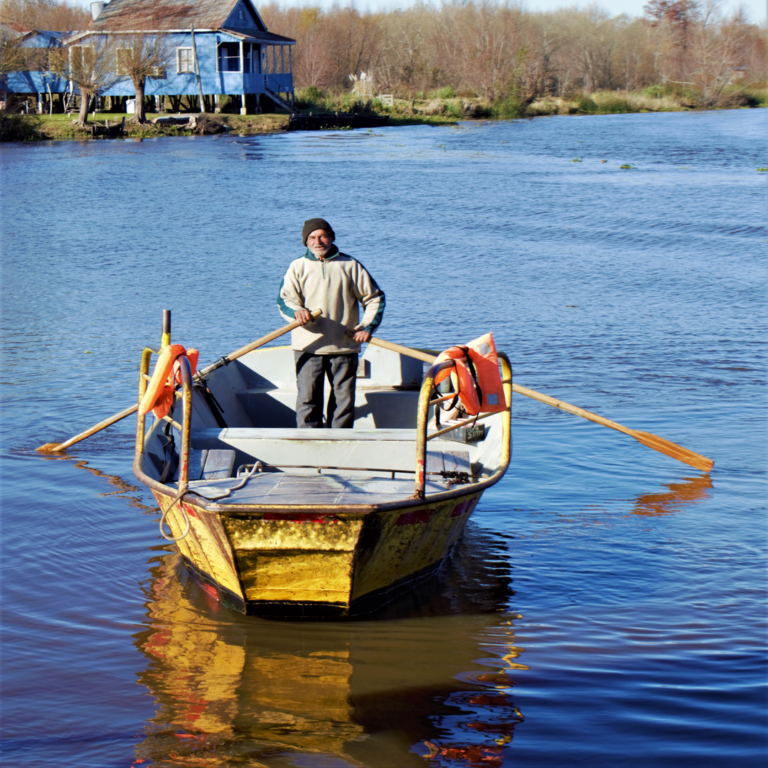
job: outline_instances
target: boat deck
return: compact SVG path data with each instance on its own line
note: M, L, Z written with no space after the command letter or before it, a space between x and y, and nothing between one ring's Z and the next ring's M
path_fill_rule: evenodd
M267 472L255 475L241 488L233 491L227 496L222 497L225 492L241 482L242 478L229 478L215 481L203 480L190 482L189 491L218 504L235 504L284 506L301 505L366 505L379 504L408 499L414 495L414 479L394 479L370 476L361 476L355 472L336 472L332 474L298 475L281 472ZM427 482L426 494L446 492L451 486L448 480Z

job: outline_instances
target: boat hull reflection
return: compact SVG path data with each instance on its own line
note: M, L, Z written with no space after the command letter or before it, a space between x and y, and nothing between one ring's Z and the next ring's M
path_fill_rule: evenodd
M157 700L157 708L136 756L152 765L190 765L223 766L242 759L246 765L423 766L426 755L445 765L500 765L503 752L522 716L514 704L513 687L521 649L514 646L513 617L506 612L513 593L505 540L470 527L451 560L434 580L380 612L374 621L306 623L265 621L230 612L185 575L178 554L164 554L154 563L147 593L148 628L136 635L136 644L148 660L139 680Z

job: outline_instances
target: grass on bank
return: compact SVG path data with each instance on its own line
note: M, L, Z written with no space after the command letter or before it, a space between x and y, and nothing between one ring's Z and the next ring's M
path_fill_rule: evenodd
M36 141L78 139L83 140L92 138L90 132L77 126L75 117L64 114L45 115L0 113L0 141ZM228 126L232 132L244 135L254 135L280 132L287 129L288 114L235 115L229 114L211 115L207 113L206 118ZM187 136L193 133L178 126L148 124L138 125L129 122L133 115L116 113L89 114L89 124L103 124L107 121L112 125L119 124L125 116L125 136L129 138L148 138L164 136ZM162 115L148 112L146 119L150 120ZM200 113L184 113L182 117L193 117ZM168 116L166 112L161 116Z
M315 87L300 89L295 94L296 107L302 112L354 112L388 116L390 125L396 126L417 124L444 125L470 119L515 119L555 115L573 115L684 111L703 108L697 92L659 85L632 92L601 91L588 94L578 92L566 97L548 96L526 105L514 96L488 103L469 94L457 94L453 88L446 87L427 93L417 93L411 98L394 97L392 105L386 105L378 98L363 100L354 93L330 94ZM76 127L74 118L63 114L45 115L0 113L0 141L29 141L91 138L90 132ZM227 125L231 131L245 136L286 131L289 117L286 113L251 115L222 113L214 115L206 114L207 119ZM129 122L132 116L115 113L100 113L88 117L90 122L116 124L126 117L126 137L133 138L192 135L178 126L136 125ZM768 85L744 87L730 86L722 95L719 108L739 108L768 107ZM199 113L187 112L183 115L191 117ZM147 114L149 120L159 115Z

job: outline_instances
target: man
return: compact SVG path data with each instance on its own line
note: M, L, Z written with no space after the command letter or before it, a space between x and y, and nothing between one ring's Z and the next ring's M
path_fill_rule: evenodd
M303 256L292 262L280 285L277 301L280 312L289 321L298 321L301 325L291 333L295 358L298 392L296 410L298 427L318 428L323 426L324 377L328 378L331 388L327 405L326 426L334 428L353 428L356 375L360 345L368 341L380 324L385 306L385 297L375 281L361 263L340 251L334 244L335 234L330 224L324 219L316 218L305 221L302 232L302 240L307 249ZM323 315L313 321L309 311L321 308ZM360 305L365 312L360 320Z

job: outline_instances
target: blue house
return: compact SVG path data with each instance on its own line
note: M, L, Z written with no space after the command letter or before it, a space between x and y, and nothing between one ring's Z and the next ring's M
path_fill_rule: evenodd
M3 24L2 37L4 41L12 41L22 49L25 69L11 72L0 76L0 91L24 95L32 95L37 97L38 111L42 111L42 103L46 96L50 99L52 95L64 93L68 85L66 79L51 73L51 56L57 52L61 53L63 42L71 33L63 32L25 29L15 24Z
M146 81L145 94L149 96L213 96L217 105L223 95L240 97L241 113L260 112L276 104L291 111L293 103L292 48L295 40L269 32L251 0L112 0L107 4L99 2L91 5L93 20L88 30L75 34L66 41L67 48L87 47L95 36L114 36L119 48L121 37L129 46L131 38L139 34L162 35L170 55L166 66ZM134 88L130 78L125 78L101 92L100 96L133 96Z

